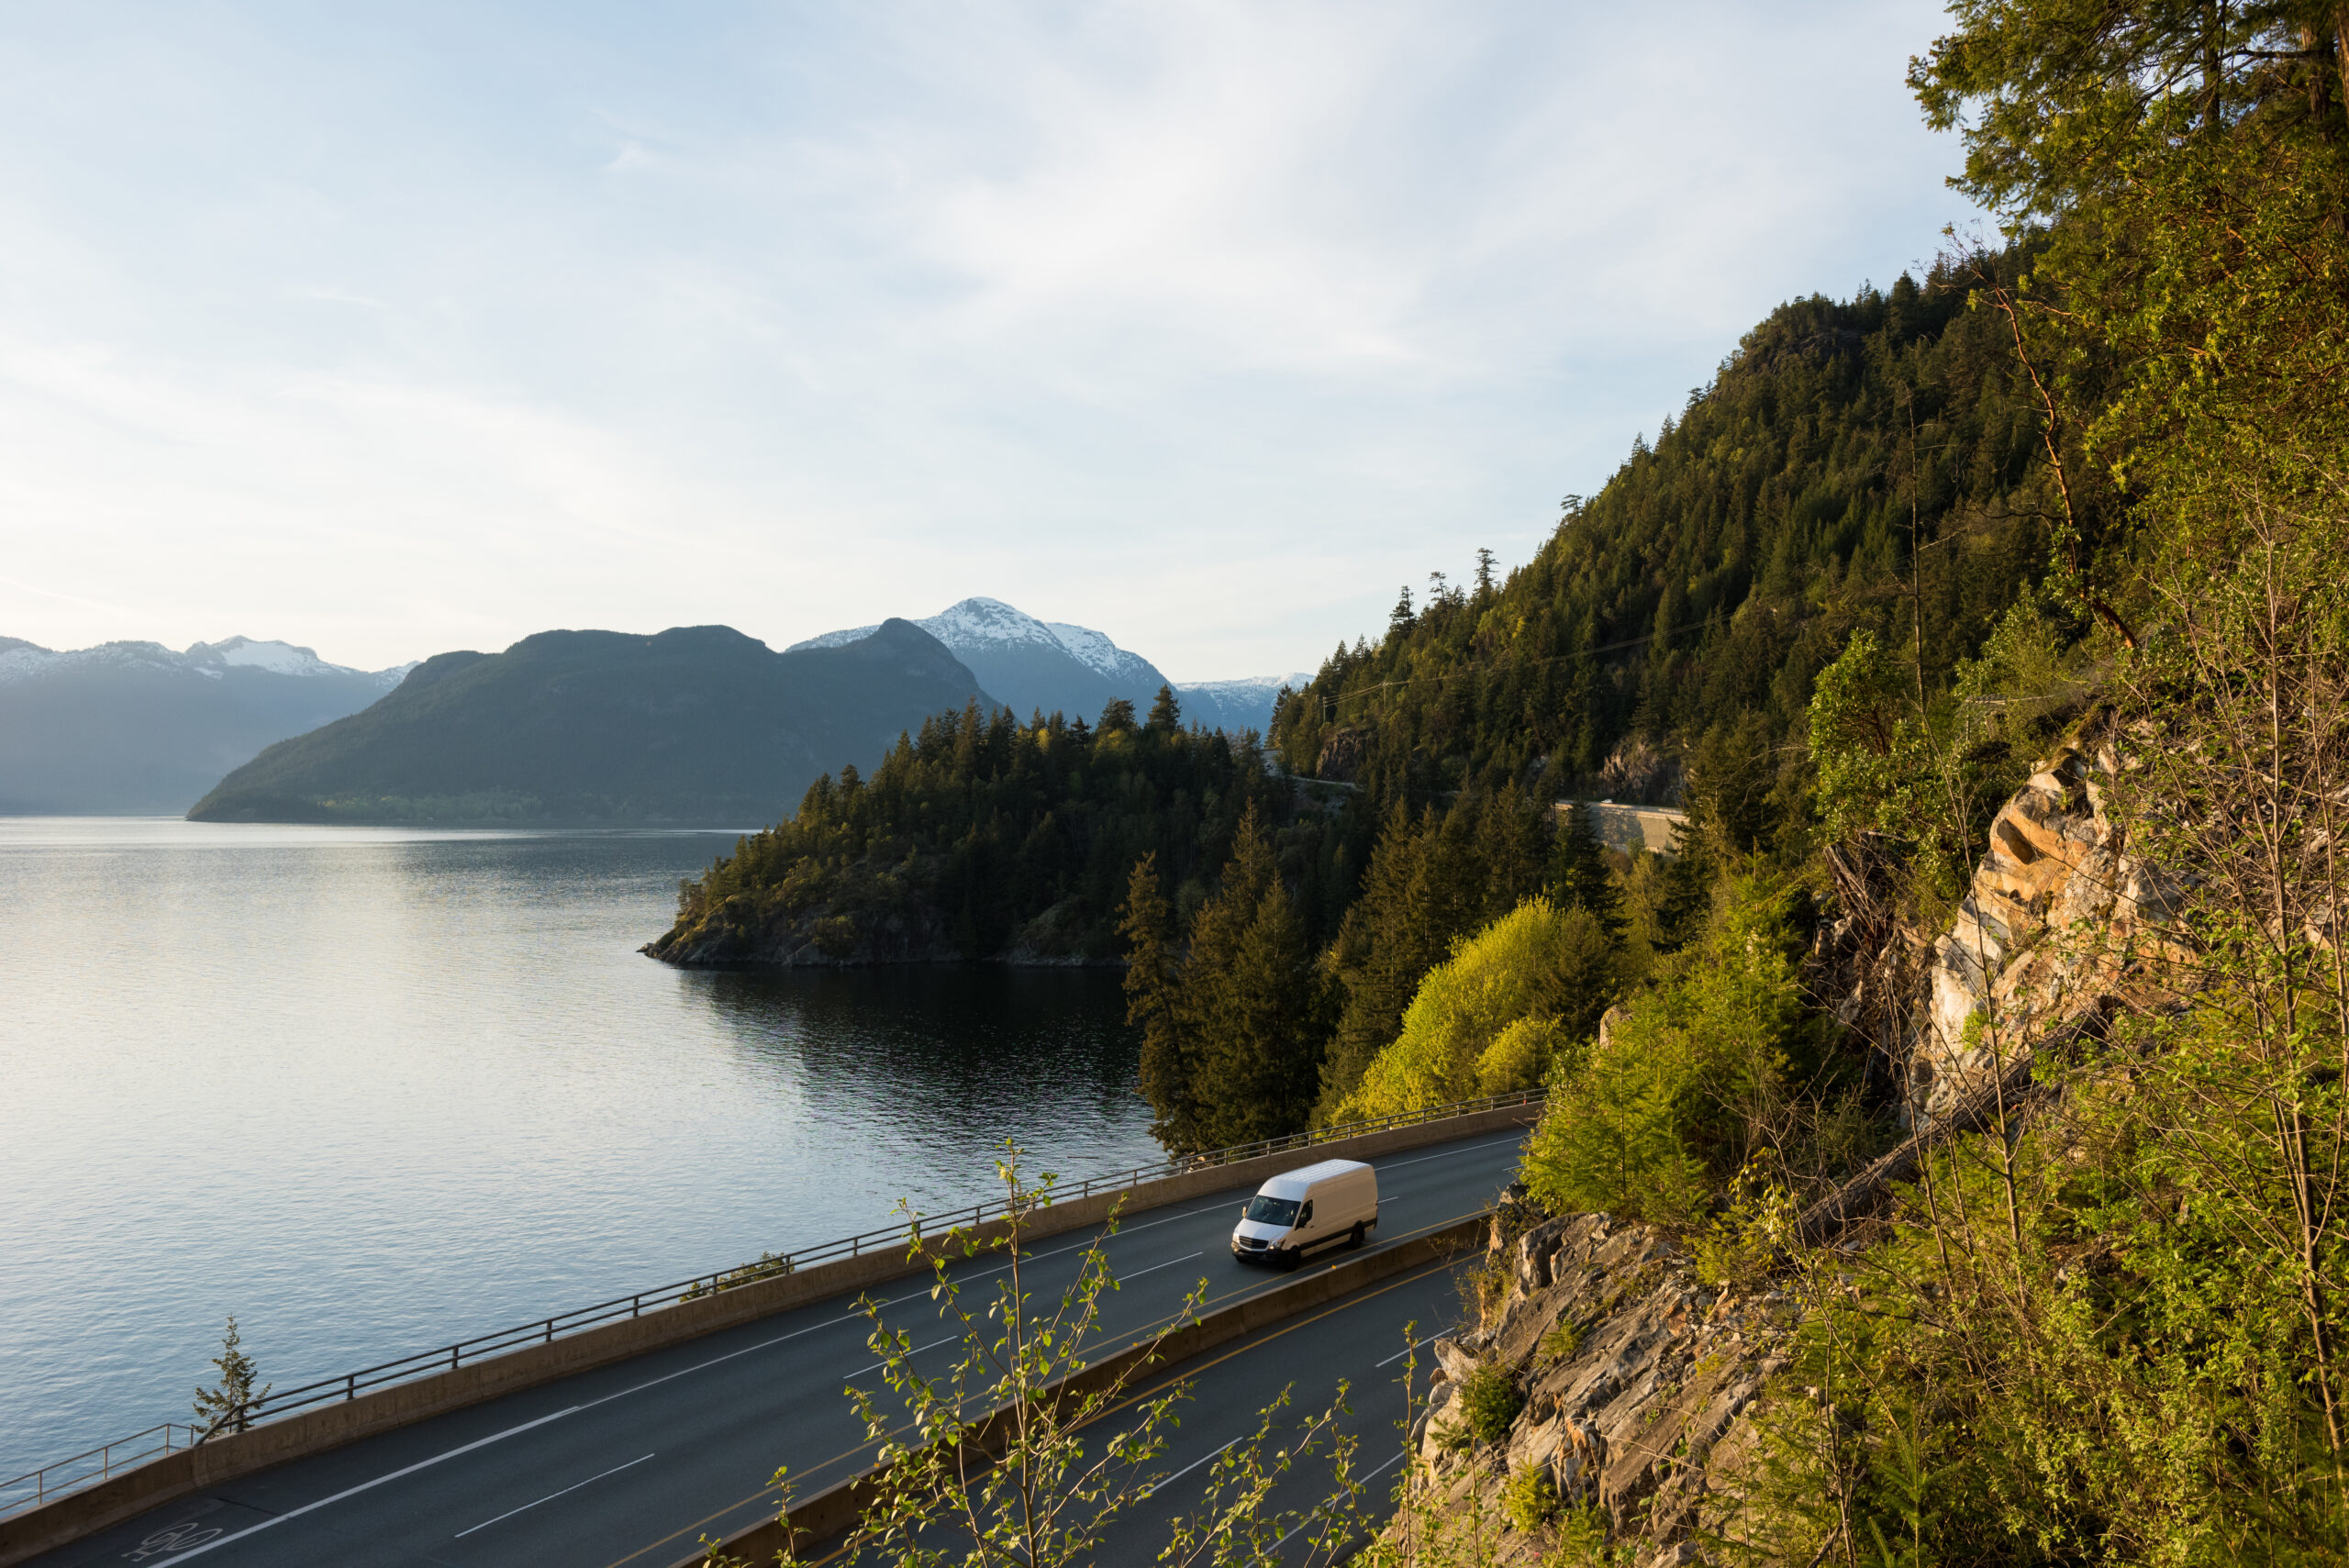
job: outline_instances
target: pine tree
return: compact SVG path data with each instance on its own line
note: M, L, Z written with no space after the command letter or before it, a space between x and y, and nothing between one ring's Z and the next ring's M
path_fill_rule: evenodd
M1160 885L1154 852L1143 855L1131 868L1119 928L1130 962L1124 977L1129 1023L1141 1027L1140 1091L1153 1111L1152 1134L1164 1147L1183 1152L1198 1147L1197 1106L1191 1090L1195 1066L1187 1046L1182 980L1175 955L1170 907Z
M1551 897L1560 906L1579 905L1598 919L1611 942L1620 943L1628 929L1621 891L1611 876L1593 816L1587 806L1576 803L1569 806L1556 834L1550 873Z
M250 1428L251 1405L267 1396L274 1385L265 1385L257 1392L252 1387L258 1374L257 1363L241 1350L240 1335L234 1315L228 1317L221 1354L211 1361L221 1375L219 1383L210 1388L198 1387L193 1403L196 1425L206 1438L222 1429L242 1432Z
M1503 789L1482 799L1475 808L1476 859L1484 877L1478 924L1488 924L1512 912L1523 900L1542 892L1552 853L1550 811L1512 780ZM1469 809L1465 797L1453 810Z
M1300 1131L1310 1118L1321 1043L1314 1014L1311 955L1301 919L1277 872L1272 843L1252 804L1243 815L1220 888L1194 919L1190 957L1184 973L1184 1000L1194 1028L1191 1091L1201 1147L1224 1147Z
M1147 717L1146 729L1158 733L1179 731L1181 728L1181 713L1179 704L1171 685L1162 684Z

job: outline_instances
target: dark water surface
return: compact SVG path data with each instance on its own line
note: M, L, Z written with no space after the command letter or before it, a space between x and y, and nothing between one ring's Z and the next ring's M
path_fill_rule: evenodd
M935 1210L988 1196L995 1144L1014 1136L1056 1170L1079 1173L1153 1157L1114 973L968 967L784 975L677 973L633 951L665 927L677 882L732 842L710 834L502 834L192 824L171 819L0 818L0 1480L163 1419L182 1419L231 1311L265 1377L283 1386L886 1221L899 1197Z

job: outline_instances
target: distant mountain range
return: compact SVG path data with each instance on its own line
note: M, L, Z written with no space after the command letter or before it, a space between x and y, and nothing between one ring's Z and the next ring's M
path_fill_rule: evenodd
M0 637L0 814L176 814L184 811L226 773L270 744L365 708L397 685L412 665L367 673L327 662L307 648L237 637L177 652L154 642L117 642L59 652L19 639Z
M1094 720L1110 701L1122 696L1145 713L1161 686L1173 686L1186 719L1232 731L1267 728L1274 697L1283 684L1301 686L1311 677L1306 673L1243 680L1187 684L1173 683L1148 659L1119 648L1107 635L1077 625L1042 621L993 597L971 597L936 615L911 623L934 636L972 671L985 689L1023 719L1039 711ZM863 627L826 633L793 645L793 651L847 646L875 630Z
M0 814L180 814L212 819L754 823L786 814L817 774L874 762L900 731L969 700L1093 720L1119 697L1145 714L1162 685L1174 685L1186 720L1234 732L1268 728L1275 694L1307 675L1175 684L1149 661L1085 626L1042 621L995 598L972 597L931 617L828 633L778 653L729 628L674 628L652 638L609 632L541 632L496 655L462 651L374 673L328 663L308 648L238 637L175 652L154 642L117 642L63 653L0 637Z
M426 661L375 706L273 746L229 774L188 813L200 820L761 826L792 814L813 779L852 762L870 769L899 737L938 712L991 700L971 671L932 635L895 618L849 643L777 652L729 627L679 628L648 637L606 631L548 631L525 639L500 653L451 652Z

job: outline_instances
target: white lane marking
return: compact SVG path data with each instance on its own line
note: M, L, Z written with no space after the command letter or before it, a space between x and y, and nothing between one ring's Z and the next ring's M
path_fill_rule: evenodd
M929 1350L959 1340L963 1336L957 1333L920 1346L914 1347L904 1353L907 1357L923 1353ZM885 1360L846 1375L851 1380L881 1369L890 1363Z
M1202 1251L1163 1262L1121 1277L1132 1278L1206 1255ZM908 1356L918 1354L959 1340L963 1337L958 1333L913 1348L905 1353ZM883 1362L868 1366L847 1375L852 1379L876 1371L889 1363Z
M585 1407L575 1406L451 1449L432 1457L380 1476L195 1547L174 1560L182 1562L294 1518L494 1443L577 1412Z
M1163 1479L1146 1487L1137 1496L1137 1501L1146 1498L1155 1492L1172 1485L1195 1470L1219 1457L1245 1438L1249 1434L1242 1434Z
M1273 1551L1276 1552L1298 1533L1314 1522L1319 1513L1318 1509L1310 1513L1275 1542ZM1398 1452L1362 1477L1360 1484L1365 1485L1397 1462L1404 1456Z
M1402 1359L1412 1352L1431 1344L1435 1340L1443 1336L1440 1334L1429 1336L1407 1347L1405 1351L1397 1352L1375 1363L1376 1368L1382 1368Z
M587 1402L577 1408L591 1408L776 1345L827 1328L865 1320L862 1311L847 1314L780 1335ZM878 1305L885 1307L913 1298L909 1296L881 1301Z
M649 1453L631 1461L514 1509L458 1533L453 1539L460 1539L572 1492L606 1477L646 1462L656 1455Z

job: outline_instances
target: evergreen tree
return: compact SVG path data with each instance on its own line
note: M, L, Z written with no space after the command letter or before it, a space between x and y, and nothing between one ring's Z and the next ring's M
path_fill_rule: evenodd
M1179 703L1170 684L1162 684L1148 715L1146 727L1149 730L1161 733L1179 730L1182 727Z
M1555 838L1550 874L1551 897L1562 906L1577 904L1598 918L1611 942L1620 943L1628 929L1621 891L1610 873L1593 814L1586 806L1577 803L1569 806Z
M1323 1036L1317 1025L1311 956L1302 922L1276 869L1271 840L1252 810L1243 817L1220 891L1198 914L1185 981L1197 1039L1192 1092L1203 1146L1222 1147L1285 1135L1301 1129L1310 1118Z
M1119 929L1130 959L1123 984L1128 1000L1127 1020L1141 1029L1140 1092L1153 1110L1152 1136L1171 1151L1199 1148L1197 1111L1192 1091L1194 1066L1187 1046L1182 980L1173 940L1171 911L1159 882L1154 851L1136 861L1130 876Z
M196 1390L194 1404L195 1422L206 1437L224 1429L243 1432L250 1428L251 1405L268 1396L273 1385L253 1388L258 1376L257 1362L241 1350L241 1337L233 1314L227 1318L221 1354L211 1362L221 1376L217 1385Z
M1551 852L1552 812L1512 780L1504 788L1473 804L1464 801L1453 809L1474 808L1475 815L1475 859L1483 879L1477 924L1488 924L1514 911L1523 900L1542 892Z

